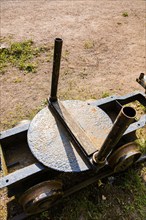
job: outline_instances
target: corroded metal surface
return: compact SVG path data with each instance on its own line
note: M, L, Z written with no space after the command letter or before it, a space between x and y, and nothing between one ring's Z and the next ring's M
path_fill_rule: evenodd
M91 135L89 136L80 125L72 116L69 112L60 101L55 101L57 102L49 103L49 108L51 108L52 109L54 114L56 114L56 116L66 129L69 133L72 138L79 147L80 150L81 148L85 151L81 151L85 154L86 153L89 157L97 148L95 144L90 137Z
M135 162L138 160L141 155L141 153L139 149L139 147L135 142L131 142L124 145L113 152L110 156L108 160L109 164L114 170L114 172L120 172L125 170Z
M104 142L99 152L98 153L96 152L93 156L93 160L96 162L94 163L99 163L104 162L106 158L119 141L124 133L127 129L129 126L129 125L133 123L135 119L136 113L135 109L131 107L125 106L124 108L123 106L117 117L112 128Z
M44 211L50 207L55 201L62 197L63 193L62 188L62 182L60 181L52 180L50 181L45 181L34 186L27 190L21 197L19 201L26 213L31 214L35 214Z
M30 149L35 157L42 163L46 166L56 170L68 172L78 172L88 170L88 168L80 157L72 143L67 133L64 128L59 121L55 118L47 107L38 113L32 121L29 128L28 133L28 142ZM72 116L79 124L87 134L95 145L93 145L97 147L94 148L92 153L97 150L99 150L104 141L108 134L112 126L112 122L108 115L103 112L100 108L90 105L86 102L80 101L74 100L76 101L66 101L62 102L65 107L70 113Z

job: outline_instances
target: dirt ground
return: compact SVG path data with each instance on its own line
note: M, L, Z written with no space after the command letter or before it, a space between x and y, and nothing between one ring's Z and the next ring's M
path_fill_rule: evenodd
M116 1L48 1L17 1L1 1L1 36L7 38L9 35L13 41L21 41L25 39L32 39L37 44L52 44L55 37L61 37L64 41L63 51L68 51L68 59L62 61L61 74L64 76L64 72L70 73L61 78L60 85L60 96L63 98L78 98L78 93L80 98L86 99L92 97L99 98L103 92L107 92L110 94L125 94L130 93L136 90L142 90L135 80L141 72L144 72L146 68L145 39L145 2L136 0ZM52 63L46 63L42 62L36 74L25 75L15 70L10 69L6 74L2 76L1 91L1 119L8 118L10 113L19 105L23 105L26 110L33 108L39 105L41 101L47 97L49 93L50 83L50 75L52 67ZM22 79L21 83L14 83L14 79L21 75ZM127 17L122 16L124 12L128 13ZM64 79L66 83L64 87Z
M139 0L114 0L82 1L63 1L43 0L39 1L31 0L12 0L1 0L1 37L4 42L9 40L12 42L23 41L28 39L32 39L36 45L53 45L54 38L59 37L63 39L63 56L61 65L59 91L59 97L63 99L85 99L98 98L102 97L105 93L111 95L122 95L136 91L145 91L137 84L136 79L141 72L145 72L146 68L146 31L145 16L146 2ZM26 74L13 67L8 68L6 73L1 75L1 106L0 110L1 118L1 130L11 127L17 120L28 118L29 114L44 102L44 99L48 97L50 89L50 79L52 68L52 61L48 63L43 55L39 60L39 65L36 73L30 73ZM7 202L5 195L0 195L3 205ZM3 215L0 219L6 219ZM22 79L17 81L18 77Z

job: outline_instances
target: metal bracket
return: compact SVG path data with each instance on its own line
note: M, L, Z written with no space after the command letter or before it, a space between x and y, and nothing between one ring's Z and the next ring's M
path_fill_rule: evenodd
M88 167L91 168L92 166L92 164L88 158L87 155L90 154L89 149L89 145L93 150L93 152L96 148L90 139L78 123L74 120L70 114L61 102L58 100L55 102L51 102L49 99L49 106L53 112L58 118L64 126L68 132L75 144L75 146L80 154L80 155Z

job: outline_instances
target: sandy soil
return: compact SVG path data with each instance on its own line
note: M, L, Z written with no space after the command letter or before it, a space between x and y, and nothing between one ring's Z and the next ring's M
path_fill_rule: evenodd
M135 80L141 72L144 72L146 68L145 37L145 2L136 0L116 1L49 1L17 1L2 1L1 6L1 36L6 37L11 36L13 41L21 41L25 39L32 39L37 44L52 44L55 37L62 37L64 41L63 51L69 51L67 61L63 58L61 69L61 74L66 77L61 77L60 84L60 96L63 98L78 98L78 94L80 94L79 98L91 98L88 96L99 98L102 93L107 92L110 94L124 94L138 90L142 90ZM2 104L1 109L2 119L9 115L11 110L15 108L16 104L20 103L25 109L29 109L39 105L41 101L49 95L49 83L52 64L42 63L37 73L25 76L17 71L11 69L2 77L1 90L1 100ZM22 79L22 83L14 83L14 78L21 75ZM125 12L129 13L127 18L122 15ZM64 74L64 72L69 72L69 74ZM64 81L67 82L64 87Z
M139 0L129 0L123 1L119 0L77 1L62 1L44 0L38 1L28 0L24 1L20 0L7 1L1 0L1 35L2 39L10 38L12 42L17 41L22 41L26 39L33 39L36 45L53 44L54 38L59 37L63 38L64 43L63 47L63 51L64 56L62 60L59 93L60 97L64 99L68 98L79 99L99 98L104 93L124 95L125 94L134 92L136 90L144 91L135 81L141 72L145 72L146 68L146 51L145 53L146 43L145 16L146 2ZM52 63L47 63L42 57L42 62L38 69L37 73L33 74L25 74L14 68L9 68L7 72L1 78L1 109L0 109L2 124L1 128L4 129L8 126L8 120L12 121L17 118L18 110L23 118L27 117L29 111L34 109L49 95L50 81L50 75L52 67ZM17 77L21 77L21 83L14 82ZM124 12L128 13L127 17L122 16Z

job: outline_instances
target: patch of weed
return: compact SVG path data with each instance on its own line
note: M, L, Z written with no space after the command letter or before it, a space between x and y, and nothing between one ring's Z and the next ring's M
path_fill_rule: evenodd
M47 52L47 56L46 60L47 62L51 62L52 61L53 53L51 50L48 54Z
M48 50L48 47L45 46L41 47L34 47L34 42L31 40L26 40L28 41L20 42L16 42L11 44L10 47L4 48L1 49L1 58L0 62L1 64L0 69L4 71L5 68L10 64L16 67L21 70L28 72L36 72L37 65L33 60L34 58L39 56L39 54Z
M21 83L22 81L23 80L19 77L16 78L12 81L15 83Z
M33 109L29 109L25 108L24 107L22 103L18 103L15 107L14 105L14 109L13 111L9 111L9 112L3 121L2 119L1 121L1 125L2 129L1 130L13 128L15 126L22 120L32 120L37 113L43 108L44 108L46 102L45 100L45 103L41 103L40 106Z
M94 46L94 42L90 40L86 41L84 43L84 49L92 49Z
M63 73L64 76L71 75L72 73L72 71L70 69L66 68Z
M63 200L62 204L59 206L51 210L50 214L50 218L56 220L68 220L68 219L72 220L81 219L87 220L91 220L93 219L98 220L101 215L101 213L99 212L97 204L99 198L96 189L90 186L83 190ZM67 203L68 205L66 206L62 205ZM92 200L93 196L94 198L93 201ZM94 197L94 195L95 195L97 196Z
M88 74L88 73L83 70L84 71L81 71L79 72L79 76L83 79L87 78Z
M103 92L102 94L102 98L105 98L110 96L110 93L108 92Z
M140 101L134 101L136 102L132 102L135 107L137 111L141 111L142 113L146 113L146 107L139 102Z
M35 63L26 63L26 64L22 62L23 63L20 63L19 69L22 70L24 70L28 72L32 72L35 73L36 72L37 64Z
M140 151L144 154L146 154L146 137L142 137L136 140L136 141L138 144L140 148Z
M48 219L52 220L49 218L48 211L46 211L40 214L40 219L43 220L50 220Z
M146 195L146 187L140 176L140 173L138 173L138 170L132 168L125 172L124 174L120 179L120 184L119 184L123 189L124 190L129 190L129 191L133 196L133 200L130 204L125 206L125 208L127 211L131 211L136 209L139 213L143 219L144 215L145 217L146 211L145 213Z
M68 60L68 57L70 53L69 50L66 49L63 53L62 57L66 60Z
M41 102L40 108L42 108L48 105L48 99L46 98L47 99L43 99Z
M123 12L122 15L124 17L128 17L128 15L129 17L128 12Z

